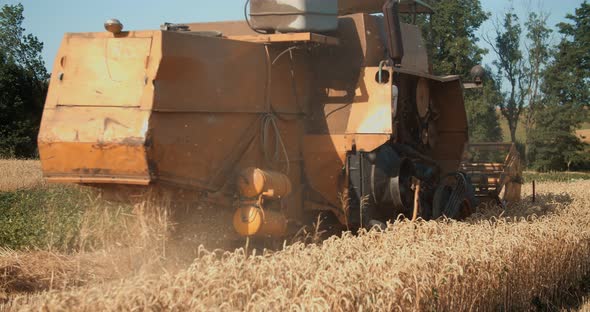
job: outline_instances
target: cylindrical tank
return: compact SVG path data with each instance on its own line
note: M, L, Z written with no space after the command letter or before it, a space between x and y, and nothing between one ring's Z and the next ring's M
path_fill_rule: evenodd
M260 30L284 32L321 32L338 30L338 0L251 0L251 7L250 11L251 23L254 28Z
M238 208L233 217L233 225L238 234L245 236L284 236L287 229L287 221L285 216L279 212L271 210L264 210L251 204L245 204Z
M254 198L259 196L264 193L267 198L280 198L289 195L292 188L291 183L288 177L280 172L268 171L252 167L250 167L241 172L238 178L238 187L241 195L247 198Z

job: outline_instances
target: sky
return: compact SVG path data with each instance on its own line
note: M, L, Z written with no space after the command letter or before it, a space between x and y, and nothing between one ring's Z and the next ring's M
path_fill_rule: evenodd
M27 32L35 35L45 44L43 55L47 67L51 68L64 33L69 32L87 32L104 31L103 24L105 20L112 17L120 19L124 25L126 30L137 30L156 29L165 22L181 23L185 22L200 22L230 20L239 20L244 18L243 5L245 0L165 0L161 1L145 0L103 0L99 1L81 0L0 0L0 4L12 4L20 2L25 6L25 19L24 26ZM481 0L484 9L492 14L492 19L503 14L512 8L521 19L525 20L529 12L541 10L549 14L548 24L553 27L558 23L564 21L566 14L574 12L575 8L579 7L584 0ZM480 36L487 34L493 35L493 22L486 22L478 32ZM495 59L491 53L484 58L484 64L489 64ZM559 40L559 36L555 33L554 38L555 43ZM488 48L485 43L481 41L480 46Z

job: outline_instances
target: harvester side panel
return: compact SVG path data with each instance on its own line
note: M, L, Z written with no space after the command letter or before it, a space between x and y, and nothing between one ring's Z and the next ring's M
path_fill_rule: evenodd
M151 100L153 96L153 89L150 81L157 66L158 52L152 48L159 41L158 32L130 32L117 37L105 33L67 34L58 53L53 71L39 135L39 151L44 174L49 181L60 182L137 184L146 185L152 180L147 153L149 145L149 124Z
M461 81L457 79L447 82L436 82L432 84L432 90L433 112L438 115L435 124L436 134L435 143L430 155L434 159L439 163L444 173L447 173L458 170L461 160L465 144L468 140L468 129L466 112L464 107L463 92Z
M150 126L153 130L153 147L150 154L158 180L187 188L219 191L235 178L240 168L253 167L279 170L289 168L289 178L295 187L290 200L285 201L287 211L301 211L301 138L303 134L303 115L308 104L309 83L306 53L294 50L293 66L293 77L290 70L290 56L285 54L273 65L270 80L267 71L269 65L284 49L270 47L267 56L265 46L260 44L194 35L189 33L164 32L163 37L162 52L163 56L155 81L155 98ZM289 164L281 151L275 160L275 150L282 148L275 144L276 133L270 119L276 124L287 152ZM264 158L264 150L271 156L271 160ZM271 91L267 102L266 92L269 86Z
M44 174L49 181L58 182L149 184L150 178L145 144L147 135L147 129L150 112L132 108L94 107L70 107L60 106L54 109L46 109L43 118L43 124L39 137L39 151Z

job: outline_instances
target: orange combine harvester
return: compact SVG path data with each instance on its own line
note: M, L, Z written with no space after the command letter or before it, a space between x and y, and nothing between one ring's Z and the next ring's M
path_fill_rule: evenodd
M288 232L289 224L319 212L331 212L341 224L351 228L381 226L400 215L412 218L434 219L443 216L459 218L470 214L476 205L476 193L469 176L459 170L468 137L467 119L463 99L463 85L458 76L439 77L432 74L424 41L418 27L400 22L402 15L431 14L432 9L420 1L286 0L251 0L249 17L246 21L164 25L155 31L123 31L120 21L110 19L103 33L69 33L65 35L53 69L39 137L39 149L44 175L49 182L75 183L104 188L114 185L167 188L202 194L219 194L233 204L222 208L235 210L233 221L236 231L243 236L280 236Z

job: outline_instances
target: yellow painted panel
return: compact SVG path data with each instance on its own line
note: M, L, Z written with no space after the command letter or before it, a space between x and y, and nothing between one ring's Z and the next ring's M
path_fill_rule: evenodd
M87 183L120 183L145 184L150 178L147 156L149 111L145 111L135 108L111 107L59 107L45 110L38 140L39 152L44 175L49 181Z
M57 75L62 77L56 81L57 105L110 106L140 106L141 98L146 86L147 76L147 69L152 42L152 38L115 38L71 37L66 39L62 50L64 54L59 61L62 72Z
M132 108L100 107L57 107L56 109L45 109L39 136L39 142L107 142L111 143L124 142L129 142L134 138L142 142L144 141L148 130L148 124L150 112Z
M351 111L346 132L348 134L392 134L392 92L391 83L387 83L379 84L376 80L376 76L379 70L378 67L366 67L357 87L353 104L351 106Z
M126 180L132 178L140 180L149 180L150 176L146 158L145 147L141 145L131 146L132 145L70 142L64 142L52 143L42 142L39 146L39 150L44 177L66 178L83 181L85 179L101 178L106 183L109 179L116 183L118 179Z

